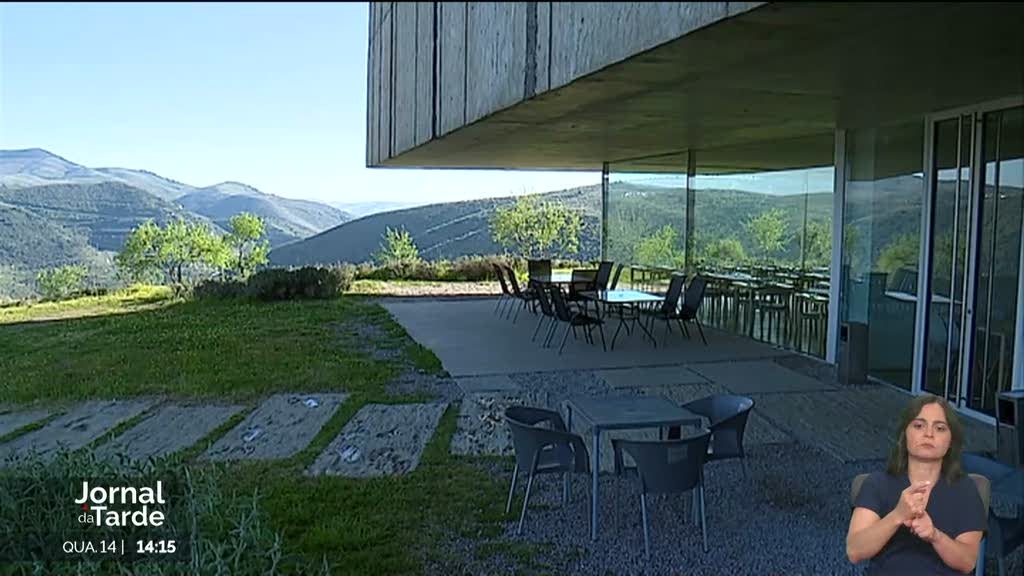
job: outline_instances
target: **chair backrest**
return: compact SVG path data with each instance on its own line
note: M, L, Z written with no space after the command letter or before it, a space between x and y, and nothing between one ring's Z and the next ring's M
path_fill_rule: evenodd
M492 264L496 275L500 283L502 291L505 295L512 295L505 280L503 267L495 263L496 264Z
M624 265L623 263L619 263L616 268L608 289L609 290L616 290Z
M585 291L596 290L595 281L597 273L593 270L573 270L571 274L571 281L569 287L569 296L575 298L578 293Z
M567 322L571 321L572 315L566 303L565 298L560 287L557 285L551 285L550 290L551 300L553 305L555 317L559 320Z
M514 295L521 298L523 295L518 282L515 271L511 267L506 265L504 268L510 284Z
M614 439L613 443L616 447L632 457L636 464L644 493L671 493L691 490L700 484L708 446L711 436L711 430L704 430L701 434L684 439L661 441L641 441Z
M710 421L712 457L716 459L740 456L744 455L743 440L749 414L755 404L752 398L736 395L717 394L702 398L686 404L685 409L705 417Z
M975 484L982 501L986 519L988 516L991 498L991 486L990 481L986 476L975 473L969 473L968 475ZM850 504L851 508L855 505L857 498L865 480L868 478L869 474L864 473L856 475L851 483Z
M691 315L695 315L699 309L704 298L707 282L706 278L700 275L696 275L691 281L684 296L683 311Z
M554 317L555 313L551 302L548 295L548 291L545 284L538 282L531 281L534 290L537 295L537 299L540 305L542 312L545 316Z
M598 290L606 290L610 279L614 263L610 261L601 261L595 278L595 283Z
M552 270L552 264L550 259L536 260L528 260L528 271L530 278L550 278Z
M685 284L685 276L681 274L673 274L670 280L670 283L665 295L665 299L662 303L661 309L663 313L672 314L677 310L680 297L682 295Z
M506 409L505 418L511 433L517 466L525 473L532 470L539 452L546 449L551 450L555 460L565 469L574 469L579 472L589 472L589 456L581 438L566 431L561 417L557 412L540 408L521 406L512 406ZM540 426L546 423L549 427Z

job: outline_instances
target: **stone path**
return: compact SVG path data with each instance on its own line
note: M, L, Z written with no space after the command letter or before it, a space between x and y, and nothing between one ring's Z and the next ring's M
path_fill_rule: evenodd
M51 410L35 410L19 412L12 412L0 414L0 437L1 437L35 422L42 420L51 414Z
M97 458L116 462L124 458L133 462L162 457L187 449L207 435L244 407L236 405L191 405L169 404L159 408L157 412L109 442L99 447L96 451Z
M42 428L17 437L0 446L0 466L34 456L44 461L51 459L63 448L69 450L76 450L85 446L122 422L138 415L153 405L156 401L147 399L119 401L90 401L77 406L67 413L54 419Z
M199 461L227 461L244 459L259 460L289 458L306 447L347 398L347 394L342 393L324 394L280 394L272 396L266 400L242 422L222 437L200 457Z
M327 475L337 475L349 477L372 477L402 475L410 472L418 466L424 448L432 436L446 407L446 403L400 404L392 405L370 404L363 406L305 473L310 476Z

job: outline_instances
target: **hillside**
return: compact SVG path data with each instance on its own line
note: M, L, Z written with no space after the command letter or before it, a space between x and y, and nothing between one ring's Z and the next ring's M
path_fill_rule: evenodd
M370 260L375 252L379 250L381 241L387 227L404 229L408 231L419 248L421 256L430 260L449 259L464 255L501 253L502 249L492 241L489 226L489 218L499 206L514 202L514 197L505 197L430 205L376 214L357 219L307 239L277 248L270 253L271 263L277 265L300 265L314 263L359 262ZM584 226L580 257L591 259L598 257L600 232L600 186L589 186L544 194L544 198L584 209Z
M350 216L341 210L325 204L309 201L290 199L269 195L249 186L235 182L226 182L212 186L196 189L175 200L186 209L206 217L225 228L229 227L229 218L243 211L254 213L264 218L267 225L268 237L273 247L311 236L349 220Z

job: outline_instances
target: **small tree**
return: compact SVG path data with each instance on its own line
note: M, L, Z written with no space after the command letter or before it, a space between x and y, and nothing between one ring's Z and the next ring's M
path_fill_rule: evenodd
M831 221L825 220L809 221L804 232L803 251L803 257L804 265L808 267L815 267L827 264L831 260L832 230Z
M490 225L494 241L505 248L527 258L538 258L556 251L572 254L578 253L583 222L581 212L570 208L562 204L548 201L541 201L535 196L519 196L513 204L499 207L491 217Z
M251 213L244 212L233 216L230 220L231 231L224 239L232 254L231 259L231 269L238 276L244 279L251 275L257 267L267 263L270 247L269 242L265 237L265 224L261 218Z
M42 270L37 275L36 280L40 291L47 300L55 300L65 298L81 289L81 285L88 272L86 267L82 265L65 265L55 268Z
M167 282L174 286L176 293L190 283L190 271L201 274L209 270L220 271L227 267L231 254L223 239L202 223L191 223L178 219L161 228L151 221L144 222L129 235L122 250L116 257L117 265L133 279L140 279L155 271L161 272Z
M747 260L747 256L741 242L735 238L720 238L709 243L705 246L702 252L702 262L717 265L730 265L741 264Z
M787 230L787 225L784 212L780 209L772 209L752 218L747 224L747 229L751 236L763 259L768 260L783 249Z
M387 227L384 236L384 240L380 246L380 251L375 255L378 262L384 265L407 264L413 264L421 261L418 248L406 229L397 230Z
M634 258L637 264L648 266L668 266L677 268L684 265L684 252L676 247L678 233L671 225L665 225L653 235L643 239L636 246L634 250Z

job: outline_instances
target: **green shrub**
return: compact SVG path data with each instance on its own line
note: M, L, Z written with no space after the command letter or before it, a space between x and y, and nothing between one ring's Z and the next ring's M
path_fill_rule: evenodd
M67 298L81 289L82 283L88 272L84 265L66 265L55 268L43 270L38 273L36 278L39 289L45 299L52 300Z
M300 299L325 299L334 298L350 288L354 277L354 272L350 266L315 267L308 266L292 270L277 268L264 269L251 276L246 287L246 294L253 298L266 301Z
M236 280L208 280L202 282L193 289L193 297L199 299L235 299L240 298L246 295L246 283Z

